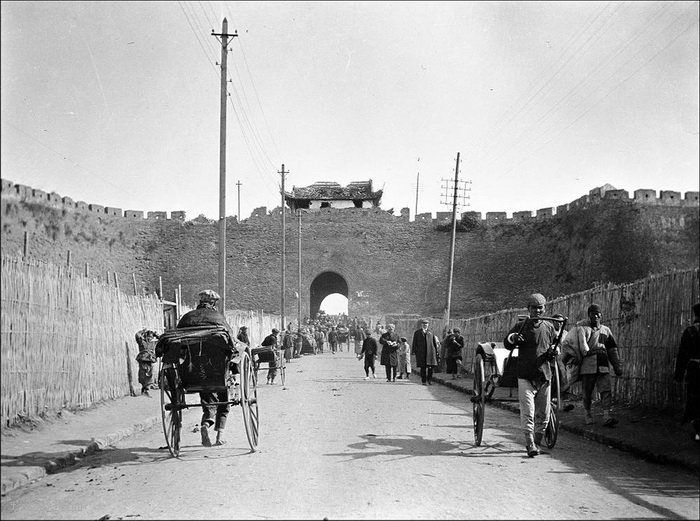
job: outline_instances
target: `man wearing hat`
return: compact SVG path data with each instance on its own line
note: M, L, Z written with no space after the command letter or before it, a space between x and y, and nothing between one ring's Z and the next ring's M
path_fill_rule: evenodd
M412 339L411 348L416 358L416 366L420 369L421 383L424 385L432 385L432 378L433 370L438 364L436 338L434 334L428 327L429 323L427 319L420 320L420 328L415 331Z
M260 346L269 347L275 351L275 355L276 357L276 352L279 348L278 343L278 338L279 330L276 328L272 328L270 335L266 336L262 342ZM268 363L268 372L266 384L274 384L274 380L276 376L277 370L277 366L275 356Z
M521 426L526 436L526 448L529 458L540 454L540 445L549 419L551 392L550 384L552 375L547 353L556 342L557 334L551 322L538 319L544 314L546 300L543 295L536 293L530 295L527 300L529 318L514 325L504 339L504 347L510 350L518 349L517 375L518 381L518 392Z
M228 402L229 398L227 390L215 393L211 392L199 392L203 412L200 429L202 445L208 447L212 445L209 434L209 429L213 426L217 434L216 445L224 444L224 432L227 416L231 405L207 405L216 402ZM207 325L216 325L225 327L232 341L234 337L233 331L223 314L216 309L216 305L220 298L219 294L212 290L205 290L198 293L199 303L196 309L189 312L182 316L176 327L180 328ZM229 356L233 354L233 349L230 350Z
M595 387L599 392L603 409L603 426L612 427L619 422L611 416L612 397L610 371L609 367L611 363L617 376L622 376L622 367L618 352L618 346L615 338L610 329L601 323L602 313L599 304L591 304L587 310L588 318L577 323L572 341L585 353L581 362L580 370L583 392L583 404L585 411L585 424L594 424L591 412L592 396Z

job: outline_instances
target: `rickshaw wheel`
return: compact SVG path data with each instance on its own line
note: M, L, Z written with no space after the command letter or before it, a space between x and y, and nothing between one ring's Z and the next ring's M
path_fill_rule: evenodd
M475 444L477 446L481 445L483 434L483 430L485 407L485 389L484 362L481 355L477 354L474 361L474 373L472 401L473 407L473 421Z
M161 393L161 412L163 428L167 446L170 452L173 457L179 457L180 449L180 438L182 422L182 410L179 404L184 403L184 391L179 388L177 370L173 367L167 367L163 368L161 363L161 367L159 371L159 385Z
M559 424L558 413L561 402L560 377L558 363L557 365L556 361L551 364L553 369L552 373L552 383L555 390L551 398L550 417L545 432L544 440L548 448L552 449L556 444L559 428Z
M245 428L251 451L256 452L259 438L259 418L257 398L257 381L250 356L248 352L244 351L241 357L240 373L241 377L241 404Z

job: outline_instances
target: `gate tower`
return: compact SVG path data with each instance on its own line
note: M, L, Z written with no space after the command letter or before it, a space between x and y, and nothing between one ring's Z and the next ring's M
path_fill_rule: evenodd
M372 179L365 181L352 182L343 188L339 183L322 181L306 187L293 187L291 192L285 192L285 202L297 218L305 221L305 215L317 219L322 217L324 210L331 209L341 210L346 209L379 208L383 191L372 191ZM313 319L319 311L323 300L329 295L337 293L345 296L348 300L349 311L352 299L348 281L342 274L342 265L327 265L321 269L319 263L312 267L307 266L304 271L310 275L311 283L301 287L301 308L308 311L308 316ZM305 234L302 223L299 228L303 239ZM309 259L309 255L305 253L304 258Z

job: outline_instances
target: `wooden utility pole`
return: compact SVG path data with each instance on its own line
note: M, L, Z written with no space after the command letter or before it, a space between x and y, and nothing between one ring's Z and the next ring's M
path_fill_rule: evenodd
M454 258L456 231L456 217L458 184L459 168L460 154L458 151L457 155L455 171L454 192L453 198L452 219L452 233L450 251L450 265L446 315L446 327L449 327L451 306L452 286L453 280Z
M301 221L302 211L300 207L297 211L298 213L298 326L299 332L301 329L301 300L302 296L301 287L301 277L302 273L301 254L302 256L301 247Z
M238 204L237 209L237 219L240 224L240 187L242 183L241 183L239 179L236 184L237 186L237 200Z
M285 280L286 260L286 228L285 195L285 173L286 175L284 164L282 164L281 172L277 172L281 175L281 227L282 231L281 246L282 250L281 255L281 326L280 331L285 331L285 298L286 284Z
M220 312L225 315L226 291L226 206L225 201L226 179L226 112L227 90L226 86L227 80L227 54L228 38L236 37L237 33L227 34L228 23L225 17L222 23L222 31L219 35L212 30L212 35L221 38L221 77L220 82L221 86L220 99L220 160L219 193L219 258L218 273L219 293L221 298L220 305Z

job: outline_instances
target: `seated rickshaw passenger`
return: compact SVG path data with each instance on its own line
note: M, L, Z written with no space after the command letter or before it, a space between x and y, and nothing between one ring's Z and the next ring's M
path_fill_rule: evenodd
M230 404L220 405L206 405L215 402L229 402L228 391L224 390L219 392L199 392L203 411L200 430L202 446L208 447L212 445L209 434L209 429L213 426L217 434L215 445L221 445L225 443L224 432L227 416L230 409ZM216 309L216 304L220 298L219 294L212 290L204 290L199 293L199 303L196 309L189 312L182 316L176 327L177 328L212 325L225 327L232 341L235 337L232 329L226 320L223 314ZM229 355L233 354L231 349Z

